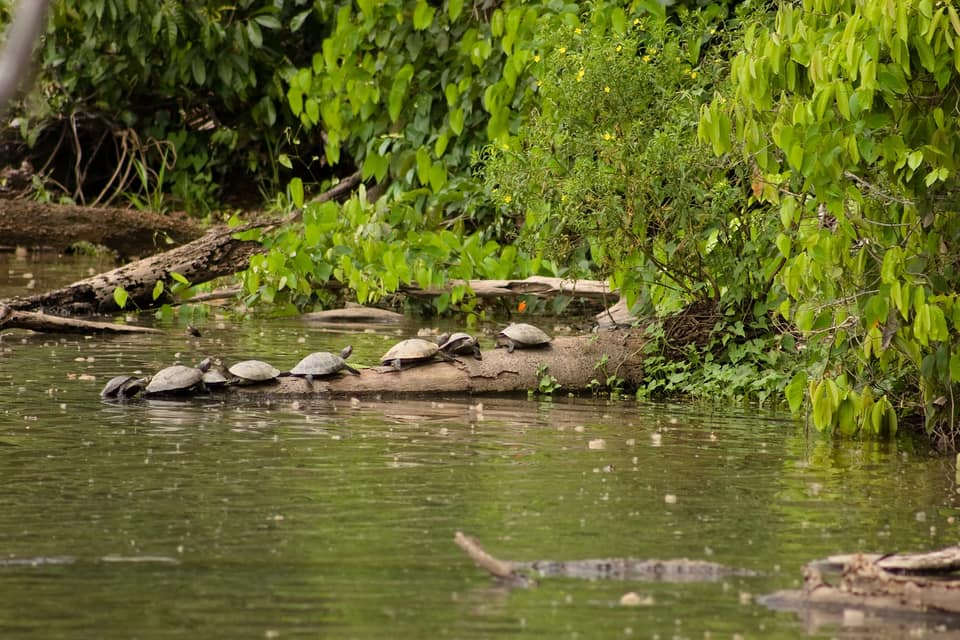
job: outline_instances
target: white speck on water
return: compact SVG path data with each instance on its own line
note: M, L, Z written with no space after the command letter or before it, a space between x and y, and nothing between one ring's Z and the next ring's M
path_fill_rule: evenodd
M926 513L923 511L919 511L915 514L915 518L917 522L925 522L927 517Z
M621 597L619 602L621 606L650 606L654 604L654 598L648 595L642 596L633 591L626 593ZM628 634L633 633L631 629Z
M753 600L753 595L749 592L741 591L738 596L740 605L750 605Z
M677 496L674 494L665 494L664 498L664 502L667 504L675 504L677 501Z
M578 433L584 433L586 429L585 428L585 427L581 425L577 425L579 426L574 427L574 431Z
M658 432L651 433L651 446L656 447L660 447L662 443L662 434Z
M589 441L588 445L588 449L595 450L600 450L606 448L606 442L603 438L598 438Z
M634 446L636 443L636 439L634 438L630 438L626 440L626 444L629 446Z

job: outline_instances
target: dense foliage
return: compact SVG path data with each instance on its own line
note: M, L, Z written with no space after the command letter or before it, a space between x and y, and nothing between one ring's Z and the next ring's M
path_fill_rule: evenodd
M715 103L704 112L704 131L720 152L727 148L730 125L765 181L764 196L779 208L782 230L776 244L786 260L780 279L789 296L780 309L805 333L811 366L796 375L788 391L792 406L799 407L808 388L814 424L825 430L877 432L896 429L895 407L924 415L926 430L954 446L958 430L956 380L960 378L960 279L957 246L960 223L957 213L960 76L960 15L951 3L820 0L780 6L774 26L751 29L744 40L744 51L734 62L735 97L725 104Z
M955 380L960 374L956 199L960 18L953 4L929 1L814 0L781 4L774 14L764 2L686 3L538 0L468 3L458 0L293 0L185 3L171 0L86 0L56 3L39 84L16 121L35 158L51 156L42 179L87 202L118 191L139 206L184 205L208 211L227 178L253 174L288 222L261 240L269 249L243 274L247 301L300 309L324 302L332 289L361 301L384 299L405 288L439 287L453 278L507 278L536 274L607 277L642 311L665 319L652 325L646 392L764 399L783 390L795 412L809 406L816 427L846 434L895 432L898 415L923 415L927 431L955 444ZM344 203L312 201L311 197L356 170L366 184ZM465 285L437 299L433 310L484 313Z
M288 143L295 120L284 106L283 73L302 59L323 23L316 19L312 1L279 0L269 3L240 0L234 3L157 0L92 0L79 2L53 1L48 36L44 41L38 85L18 114L19 129L48 191L62 190L73 199L88 203L109 201L124 195L135 201L161 206L164 193L173 197L173 205L204 212L217 202L220 184L233 175L254 175L266 185L276 185L278 150Z

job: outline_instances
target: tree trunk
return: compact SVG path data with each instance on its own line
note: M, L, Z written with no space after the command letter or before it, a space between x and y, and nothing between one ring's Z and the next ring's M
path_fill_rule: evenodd
M0 245L9 248L20 246L31 248L50 248L61 251L79 242L105 246L123 258L150 255L169 248L171 244L179 245L199 238L203 232L197 223L182 215L170 216L118 208L97 208L50 204L28 200L8 199L0 201Z
M128 294L128 305L133 308L146 309L172 300L168 293L174 281L170 273L178 273L191 283L198 284L226 275L231 275L245 268L252 254L265 250L258 242L237 240L234 235L240 231L267 225L263 223L249 225L239 229L216 228L194 241L161 254L140 260L47 293L4 301L14 310L42 310L60 315L82 315L120 311L113 294L117 287L122 287ZM164 283L164 293L155 299L153 293L158 280Z
M16 311L5 305L0 304L0 331L8 329L24 329L39 332L72 333L88 334L97 333L119 334L140 333L164 333L160 330L148 327L101 322L97 322L66 318L39 313L24 311Z

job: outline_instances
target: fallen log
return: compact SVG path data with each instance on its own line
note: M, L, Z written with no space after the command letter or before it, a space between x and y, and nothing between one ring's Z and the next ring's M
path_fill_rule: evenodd
M960 614L960 576L956 575L960 547L950 547L930 554L896 554L884 556L869 554L857 554L838 556L810 563L804 568L804 589L780 591L760 598L761 603L778 610L804 611L811 609L834 611L852 608L887 614L924 613ZM840 579L832 583L825 577L837 567L841 567Z
M397 371L388 367L374 366L360 370L360 375L340 375L329 378L309 380L285 376L265 385L229 386L216 392L256 397L368 397L449 395L507 393L545 388L560 393L580 393L602 388L611 376L619 378L625 387L636 387L642 380L642 354L645 338L641 331L616 331L583 336L557 336L547 348L533 349L518 349L511 353L504 349L487 349L483 351L483 361L464 356L452 362L438 361Z
M149 212L115 208L101 208L60 205L20 199L0 199L0 243L6 247L51 248L60 252L82 242L106 247L124 259L137 256L148 256L167 249L173 244L182 244L200 237L204 233L197 223L183 215L161 215Z
M39 332L96 334L164 333L160 330L148 327L81 320L70 318L66 318L28 311L16 311L5 305L0 305L0 331L11 329L24 329Z
M58 315L86 315L119 311L113 292L120 286L126 291L129 307L144 309L174 301L169 293L175 281L170 274L177 273L191 283L198 284L223 276L231 275L245 268L251 255L265 250L258 242L240 240L235 237L238 232L265 227L270 223L261 222L234 229L219 227L211 230L198 239L169 251L124 265L116 269L77 282L60 289L32 296L11 299L3 301L14 310L49 310ZM158 280L165 284L163 294L154 299L153 291Z
M756 576L755 572L705 561L682 559L661 560L626 558L612 558L562 561L542 560L527 562L504 561L495 557L484 549L478 540L457 531L453 540L477 565L506 586L517 587L537 586L535 576L542 578L551 577L579 578L588 580L605 579L648 581L689 582L715 581L730 576Z
M424 289L414 286L402 287L402 293L417 297L434 297L450 291L453 287L463 285L469 286L474 295L480 298L490 298L517 297L525 295L532 295L540 297L549 297L559 295L567 295L596 300L606 300L615 294L606 281L590 280L575 280L555 277L531 276L525 279L513 280L450 280L443 289L432 288Z

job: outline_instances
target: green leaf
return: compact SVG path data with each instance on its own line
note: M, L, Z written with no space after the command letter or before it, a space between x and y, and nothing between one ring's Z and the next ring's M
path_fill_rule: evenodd
M793 377L785 389L785 393L790 409L793 414L797 414L803 404L805 391L808 383L807 374L803 371L799 371Z
M790 258L791 244L791 239L786 235L780 232L776 239L776 245L781 254L786 258Z
M298 208L302 208L304 204L304 188L302 180L298 177L295 177L290 180L288 187L293 204Z
M152 293L152 298L155 302L163 294L164 288L164 284L162 280L157 280L153 288Z
M124 309L129 299L129 295L127 291L122 287L119 286L114 289L113 294L113 298L116 304L120 309Z
M175 281L180 283L184 285L188 285L190 284L186 277L179 272L171 271L169 274L171 278Z
M253 21L249 21L246 25L246 29L249 40L253 47L258 49L262 47L263 41L262 33L257 23Z
M425 0L418 0L417 4L414 10L413 17L413 25L415 30L423 30L431 25L436 10L428 4Z
M292 169L292 163L289 157L286 153L282 153L277 156L277 162L282 166L288 169Z
M463 132L464 122L464 116L463 109L459 108L451 109L449 113L449 121L450 127L454 134L459 135Z
M194 56L191 62L191 71L194 79L197 84L202 85L205 83L206 77L206 67L204 59L199 56Z
M262 26L269 29L282 29L282 24L275 16L263 14L254 17L255 21Z
M451 22L455 22L459 17L462 12L464 4L464 0L449 0L448 5L448 14Z

